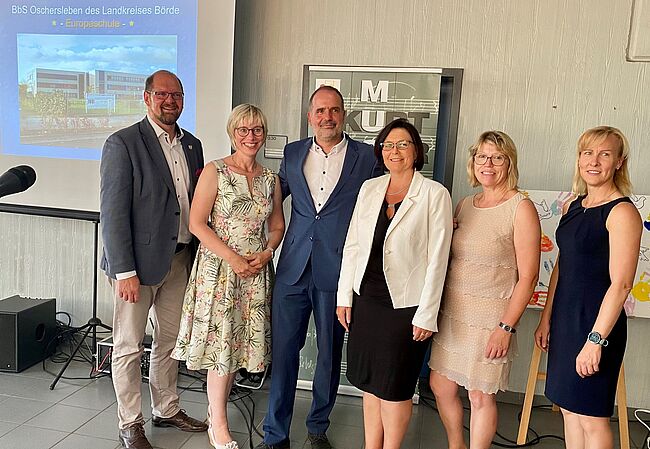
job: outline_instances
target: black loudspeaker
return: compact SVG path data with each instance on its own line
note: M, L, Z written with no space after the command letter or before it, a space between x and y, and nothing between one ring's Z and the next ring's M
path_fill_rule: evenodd
M50 354L46 352L48 344L54 336L56 331L56 299L39 299L23 298L16 295L0 301L0 371L13 372L20 372L40 361Z

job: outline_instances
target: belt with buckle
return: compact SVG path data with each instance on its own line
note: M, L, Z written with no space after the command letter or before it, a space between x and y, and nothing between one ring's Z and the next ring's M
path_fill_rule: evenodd
M190 245L186 243L178 243L176 246L175 250L175 254L176 254L182 251Z

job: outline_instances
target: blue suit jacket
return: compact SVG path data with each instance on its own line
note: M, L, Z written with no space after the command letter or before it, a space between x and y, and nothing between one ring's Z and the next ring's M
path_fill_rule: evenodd
M180 217L180 210L172 177L161 147L153 129L146 117L142 121L118 131L109 137L104 145L100 166L100 217L104 250L101 267L109 277L115 278L115 274L135 270L142 285L155 285L161 282L170 269L176 246ZM198 169L203 167L203 152L201 142L184 129L184 136L181 140L189 171L190 187L189 195L191 200L198 177Z
M291 217L277 266L276 281L289 285L297 284L310 258L315 286L318 290L335 292L337 288L345 239L360 187L365 180L383 174L371 146L353 140L346 136L348 145L340 178L331 195L320 211L316 212L313 201L303 170L305 160L314 139L310 138L288 144L285 148L279 174L284 199L291 194Z

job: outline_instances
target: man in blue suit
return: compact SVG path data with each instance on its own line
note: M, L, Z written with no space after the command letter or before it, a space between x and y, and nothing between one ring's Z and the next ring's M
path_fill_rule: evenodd
M348 227L360 187L365 180L382 174L371 147L350 138L343 133L345 113L342 95L336 88L321 85L312 95L307 117L315 136L286 145L279 175L284 199L291 194L291 217L278 263L273 297L272 318L273 369L268 411L264 424L265 439L256 449L290 448L289 431L292 417L299 366L299 353L305 342L310 315L313 311L316 328L318 355L312 388L313 394L312 406L306 421L309 441L313 449L327 449L332 448L325 433L329 426L329 415L334 405L339 383L344 330L336 320L336 295L343 250Z

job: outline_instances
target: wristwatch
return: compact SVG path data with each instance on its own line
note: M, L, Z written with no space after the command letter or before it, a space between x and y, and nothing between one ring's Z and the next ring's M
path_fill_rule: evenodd
M602 337L600 333L595 331L593 331L588 334L587 342L588 341L591 343L600 345L604 347L608 346L608 341Z
M512 334L516 333L516 329L513 327L509 325L502 322L499 322L498 326L505 331Z

